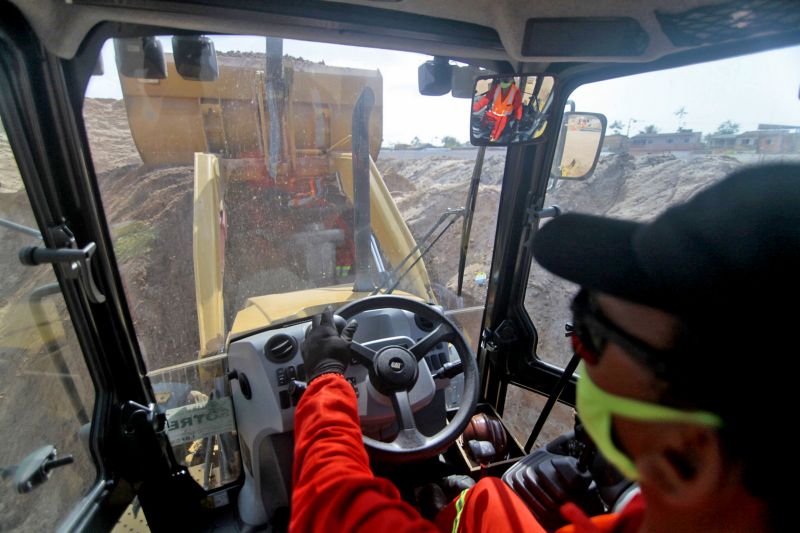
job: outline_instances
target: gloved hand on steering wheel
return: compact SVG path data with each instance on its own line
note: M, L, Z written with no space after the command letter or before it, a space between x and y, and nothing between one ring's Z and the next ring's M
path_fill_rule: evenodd
M341 317L335 317L342 321L338 325L331 308L327 308L323 313L315 316L312 320L312 325L301 345L301 351L309 384L320 375L331 373L343 374L352 356L350 345L358 325L355 319L345 325Z

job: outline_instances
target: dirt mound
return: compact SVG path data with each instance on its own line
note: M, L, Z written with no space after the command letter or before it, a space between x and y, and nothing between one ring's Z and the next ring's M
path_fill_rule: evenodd
M472 174L474 166L474 157L469 159L445 154L439 154L410 159L393 158L390 151L382 155L377 164L383 175L401 176L412 183L419 190L434 186L457 185L468 183ZM485 184L500 185L502 178L505 158L504 154L490 154L485 157L481 181Z
M137 166L133 165L108 173L101 178L101 188L109 217L114 223L111 228L116 254L141 347L150 368L156 368L192 359L196 356L198 331L194 301L194 279L192 253L193 168L184 166L162 167Z
M84 119L89 139L95 171L99 174L118 169L133 164L141 164L141 159L131 136L130 129L123 100L86 98L84 102Z
M614 154L602 158L594 175L585 181L559 181L547 197L547 205L558 205L566 211L580 212L642 221L653 218L672 204L685 201L702 189L721 179L742 165L737 159L726 156L700 156L681 159L670 154L635 156L624 154ZM569 302L576 289L574 285L550 274L533 262L524 303L536 322L539 335L538 353L547 360L565 365L570 354L564 350L564 325L569 319L568 308Z

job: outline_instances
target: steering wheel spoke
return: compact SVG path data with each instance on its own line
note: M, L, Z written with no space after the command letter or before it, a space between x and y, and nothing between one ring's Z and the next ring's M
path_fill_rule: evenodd
M416 430L416 425L410 400L409 395L407 390L399 390L393 392L391 395L392 404L395 412L398 424L400 430Z
M422 360L425 356L441 342L449 341L455 333L452 327L447 322L442 322L437 325L435 329L411 347L410 351L418 361Z
M361 344L355 342L351 342L350 348L355 357L361 362L368 365L372 365L373 364L376 353L375 351Z

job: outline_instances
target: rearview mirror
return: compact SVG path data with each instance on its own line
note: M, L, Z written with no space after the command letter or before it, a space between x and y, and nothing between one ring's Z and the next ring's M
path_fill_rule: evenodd
M165 79L167 75L166 62L161 43L154 37L144 37L140 38L128 38L114 39L115 56L118 70L123 76L144 79Z
M562 121L561 131L550 176L557 179L582 180L587 178L593 173L599 159L607 124L606 116L598 113L580 112L566 112Z
M439 96L444 95L451 91L452 75L452 66L446 58L439 57L435 57L434 60L423 62L418 69L418 87L420 94L427 96Z
M548 75L519 74L518 75L484 76L476 79L473 92L470 140L473 145L504 146L512 144L524 144L543 140L551 112L554 93L555 77Z
M176 70L182 78L193 81L216 81L219 76L218 64L214 44L207 36L172 36L172 43L173 54Z

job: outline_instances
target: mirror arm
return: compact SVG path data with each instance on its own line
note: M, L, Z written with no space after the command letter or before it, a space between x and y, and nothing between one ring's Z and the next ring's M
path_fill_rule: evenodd
M463 280L465 271L467 254L473 218L479 187L486 146L480 146L478 150L465 206L460 251L457 290L457 297L462 296Z

